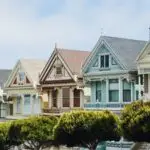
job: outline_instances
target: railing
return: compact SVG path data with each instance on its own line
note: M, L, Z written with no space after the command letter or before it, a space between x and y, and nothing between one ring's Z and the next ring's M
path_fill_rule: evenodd
M104 108L102 109L107 108L111 108L109 109L114 108L120 108L120 109L124 107L125 105L130 104L126 102L118 103L120 102L116 103L108 102L110 103L86 103L84 104L84 108L91 109L97 109Z

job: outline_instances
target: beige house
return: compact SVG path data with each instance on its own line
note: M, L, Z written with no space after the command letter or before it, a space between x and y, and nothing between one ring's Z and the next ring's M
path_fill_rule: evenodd
M150 42L147 42L147 43L139 55L137 59L137 64L138 72L139 76L143 77L144 81L143 79L144 85L144 91L143 98L146 100L150 100Z
M60 112L69 110L75 108L82 108L84 103L83 82L82 73L81 69L82 65L89 54L89 52L85 51L73 50L69 50L65 49L55 48L49 59L42 72L40 76L40 81L41 87L43 94L47 94L48 96L48 108L43 111L46 112Z
M46 63L46 61L42 60L24 59L20 59L16 64L11 73L8 79L5 84L5 92L7 93L9 102L9 115L27 115L40 114L42 110L42 97L40 93L39 79L39 75L43 68Z

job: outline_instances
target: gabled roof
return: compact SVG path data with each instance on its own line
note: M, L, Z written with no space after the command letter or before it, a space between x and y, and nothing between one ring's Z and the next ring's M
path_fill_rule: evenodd
M78 75L79 77L82 73L82 65L87 57L89 56L90 52L86 51L74 50L68 49L56 48L55 46L55 48L46 64L42 71L40 75L40 81L43 82L49 71L49 70L53 64L52 63L54 58L57 56L61 58L62 62L71 76L73 77L74 74Z
M22 66L25 70L33 82L34 82L38 84L39 82L39 76L46 63L46 60L36 59L20 59L21 64Z
M9 74L10 76L11 70L7 69L0 69L0 85L3 90L4 84L8 78Z
M136 64L136 59L138 55L145 45L146 43L146 41L145 41L130 39L116 37L102 36L101 36L96 44L96 45L93 50L94 51L102 41L106 42L107 44L114 53L119 60L125 67L126 69L130 71L135 70L137 69ZM83 67L84 68L85 68L87 64L90 59L91 55L93 55L93 51L86 61Z
M77 75L81 75L82 71L81 68L82 70L82 64L83 66L84 62L89 55L91 53L88 51L72 50L64 49L57 48L58 52L64 60L70 69L72 73Z
M19 68L20 65L21 67L26 74L29 78L31 80L32 84L37 84L35 85L39 84L39 75L41 72L46 63L46 61L45 60L35 59L22 59L18 60L15 66L11 72L5 84L5 87L8 87L11 83L17 72Z

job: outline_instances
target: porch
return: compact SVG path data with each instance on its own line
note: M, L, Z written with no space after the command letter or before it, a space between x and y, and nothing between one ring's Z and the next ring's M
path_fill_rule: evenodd
M55 88L52 88L46 91L48 96L48 105L46 109L44 106L43 110L44 115L45 114L48 113L60 113L72 110L83 108L83 91L80 89L75 88L77 87L59 87Z

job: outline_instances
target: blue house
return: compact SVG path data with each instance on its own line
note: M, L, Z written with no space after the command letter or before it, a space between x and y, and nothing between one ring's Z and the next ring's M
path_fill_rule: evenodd
M90 100L85 101L84 107L87 109L106 109L112 110L118 112L124 105L129 103L137 99L142 98L143 88L143 76L137 74L136 58L146 43L146 41L142 41L122 38L103 36L101 36L89 56L86 60L84 64L82 69L84 77L85 87L90 87L91 93Z

